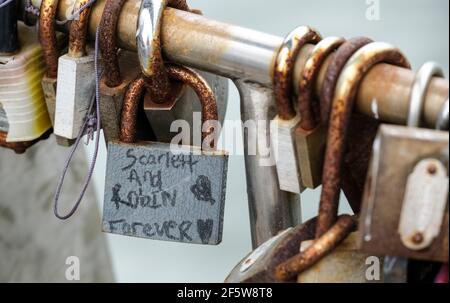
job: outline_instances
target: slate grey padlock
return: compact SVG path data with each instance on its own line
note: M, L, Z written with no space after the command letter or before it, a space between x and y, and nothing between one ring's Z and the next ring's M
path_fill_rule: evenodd
M119 15L126 0L107 0L105 6L100 24L99 33L99 43L104 65L103 77L100 81L100 108L102 123L102 127L106 143L110 141L119 139L120 125L120 116L124 97L130 83L135 80L139 73L139 65L136 54L128 51L121 50L119 54L116 44L116 31Z
M80 13L78 20L71 21L69 35L69 53L59 58L58 65L55 116L54 130L55 134L68 139L76 139L82 126L92 97L94 92L95 81L94 62L94 55L91 49L87 50L86 45L90 8L87 8ZM75 7L79 8L87 4L88 0L77 0Z
M374 147L369 174L366 184L362 207L360 226L361 233L360 244L361 249L366 252L384 254L389 256L428 261L448 262L449 221L448 202L448 189L449 141L448 132L429 130L419 128L427 89L433 76L442 77L443 72L436 64L427 63L420 69L415 80L411 100L407 127L384 125L380 128Z
M272 122L270 128L272 149L275 155L278 178L281 190L298 194L304 190L300 172L297 163L298 163L294 132L300 120L300 116L297 114L293 104L292 95L294 90L292 85L295 62L303 46L308 43L318 43L321 39L320 34L305 25L297 28L288 35L278 53L273 77L274 87L274 92L278 114Z
M204 140L203 151L192 147L184 147L172 144L147 142L135 143L136 125L135 121L139 103L144 91L144 78L139 78L130 85L123 104L120 141L109 142L103 217L103 231L123 235L159 240L208 245L218 245L222 239L223 222L228 156L225 152L215 151L209 140L212 136L211 129L202 133ZM217 120L217 109L212 91L201 77L193 71L185 68L168 66L167 71L170 76L189 85L197 92L202 103L202 122Z

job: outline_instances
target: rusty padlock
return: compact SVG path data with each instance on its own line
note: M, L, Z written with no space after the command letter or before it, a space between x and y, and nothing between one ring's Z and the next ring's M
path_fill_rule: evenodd
M90 8L88 6L80 13L78 18L72 21L70 25L69 38L69 47L68 54L61 56L58 61L56 101L54 131L56 135L69 139L76 139L82 126L92 97L94 93L95 82L94 61L94 53L92 49L86 47L88 25L90 12ZM75 9L79 9L87 4L89 0L77 0L75 4Z
M314 30L306 26L302 26L297 28L288 35L278 53L273 77L275 101L276 101L278 114L272 122L270 127L271 135L271 141L272 150L275 156L278 177L281 190L298 194L303 191L303 184L297 163L298 161L296 147L294 139L294 130L300 121L300 117L297 113L292 101L293 85L292 86L295 62L303 46L308 43L318 43L321 39L321 35Z
M99 43L104 65L104 69L103 76L100 82L100 108L102 120L102 127L106 143L112 140L118 140L120 131L120 116L124 97L129 85L139 75L139 65L136 54L127 51L121 50L119 54L116 44L116 31L118 19L125 0L107 0L105 6L100 24L100 36Z
M327 133L325 124L321 123L318 114L319 103L314 100L318 99L314 95L314 89L317 78L322 65L326 58L345 42L345 39L336 37L328 37L318 43L313 50L306 62L303 71L298 90L298 108L301 120L299 125L295 128L295 141L297 153L297 159L303 185L308 188L314 189L320 185L322 180L323 160L325 149Z
M138 54L142 72L147 78L147 90L144 101L144 109L149 122L158 141L163 142L170 142L175 135L171 130L172 121L181 120L186 121L191 127L191 142L200 143L200 137L193 137L202 130L198 118L193 114L201 111L200 104L196 93L190 88L170 79L162 66L164 62L162 55L160 42L162 17L164 11L167 6L200 14L199 10L190 10L185 0L143 0L141 5L138 22L137 37ZM222 77L202 71L196 71L208 82L214 93L218 109L219 121L223 122L226 111L228 92L228 80Z
M218 245L222 238L224 207L228 157L226 153L215 150L215 137L210 123L217 120L217 109L214 96L206 81L190 69L167 65L166 70L171 78L191 86L197 93L202 103L203 141L203 150L193 147L185 147L173 144L145 142L135 143L136 129L136 115L145 87L145 79L141 77L132 83L127 91L122 111L120 142L109 142L103 217L103 231L123 235L159 240L210 245Z
M367 179L360 224L361 235L360 246L366 252L418 260L448 262L449 213L448 208L448 167L449 141L448 132L419 129L427 89L433 76L442 77L442 70L436 65L432 63L427 63L419 70L414 84L407 127L388 125L384 125L380 128L373 151L370 173Z

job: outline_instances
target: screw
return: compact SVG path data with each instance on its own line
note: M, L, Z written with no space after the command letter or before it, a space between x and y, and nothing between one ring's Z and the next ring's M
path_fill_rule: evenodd
M414 244L418 245L422 243L423 243L424 239L424 237L422 233L420 232L418 232L414 234L411 239Z

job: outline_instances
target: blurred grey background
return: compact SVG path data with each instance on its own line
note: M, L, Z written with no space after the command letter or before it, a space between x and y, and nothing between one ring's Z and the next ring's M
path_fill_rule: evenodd
M350 37L364 35L378 41L388 42L400 48L410 60L415 71L426 61L432 60L438 62L449 75L449 0L380 0L380 20L370 22L366 17L366 11L373 1L367 0L345 0L341 1L327 0L282 0L274 1L246 0L188 0L191 7L201 9L206 17L280 36L284 36L298 25L309 25L320 31L323 36L337 36ZM244 165L243 157L233 155L230 159L225 215L223 243L217 247L202 247L152 241L113 236L107 236L114 270L118 282L222 282L231 270L251 249ZM320 190L305 192L302 196L302 210L304 220L313 216L317 213ZM235 120L240 118L239 95L231 83L227 119ZM105 154L102 153L96 173L96 187L100 201L102 202L105 165ZM344 205L341 210L345 212L349 209Z

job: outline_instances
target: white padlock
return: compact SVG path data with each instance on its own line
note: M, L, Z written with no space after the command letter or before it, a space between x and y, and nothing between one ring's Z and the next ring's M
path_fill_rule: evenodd
M54 133L59 136L69 139L76 139L83 124L85 116L94 93L95 82L94 59L94 50L86 48L87 31L90 9L86 8L80 14L78 19L73 21L70 26L69 41L69 53L59 58L58 67L58 73ZM76 4L78 8L87 4L88 0L78 0Z

